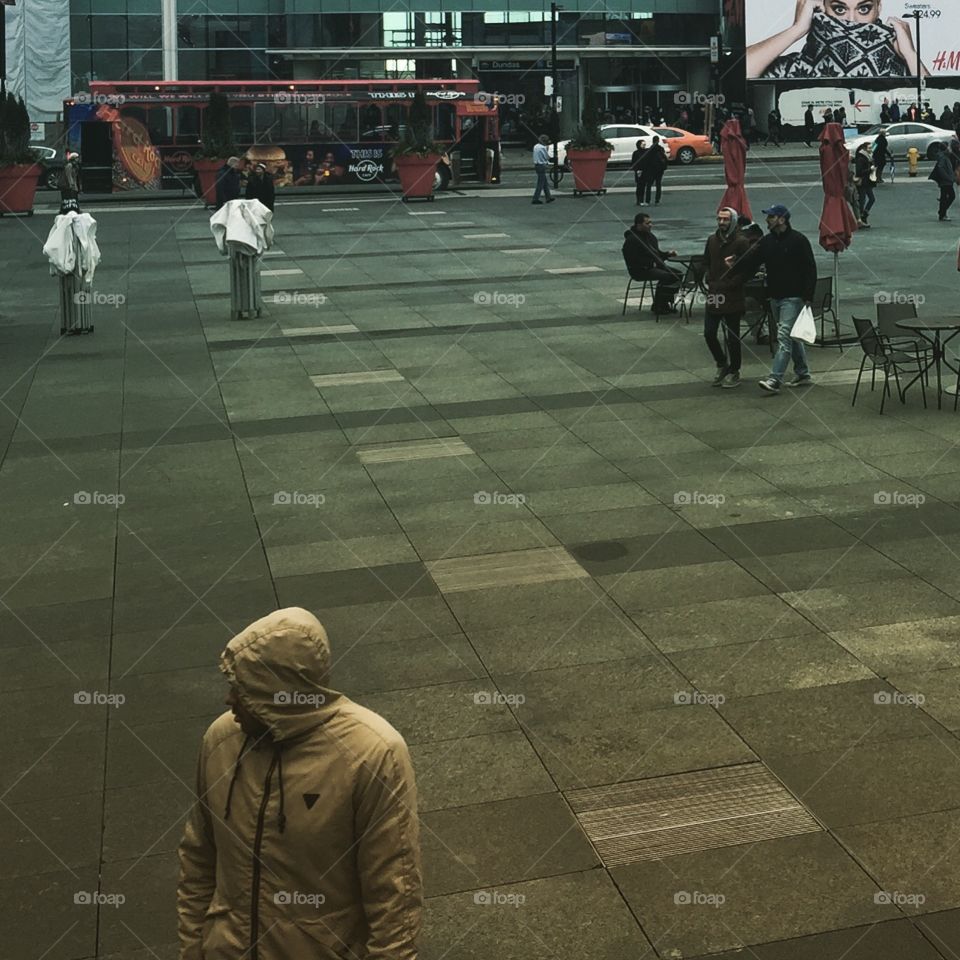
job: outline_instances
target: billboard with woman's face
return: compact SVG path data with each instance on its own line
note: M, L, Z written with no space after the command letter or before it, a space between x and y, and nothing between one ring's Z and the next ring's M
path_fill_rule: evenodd
M747 78L754 80L798 79L803 81L885 79L897 80L918 76L960 76L960 0L746 0ZM921 46L918 58L914 12L921 13Z

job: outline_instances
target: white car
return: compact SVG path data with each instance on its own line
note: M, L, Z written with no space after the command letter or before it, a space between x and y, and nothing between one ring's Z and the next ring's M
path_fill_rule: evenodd
M896 157L905 158L909 149L914 146L919 150L921 158L936 159L940 152L947 148L953 135L951 131L924 123L907 121L898 123L874 126L864 134L848 140L846 144L851 154L855 153L862 143L872 144L881 131L886 133L890 152Z
M670 147L666 140L652 128L644 125L622 123L602 125L600 129L604 138L613 145L614 149L609 158L609 163L629 163L636 148L636 140L643 140L648 147L654 136L658 136L669 160L671 156ZM558 143L559 165L566 165L566 152L569 139Z

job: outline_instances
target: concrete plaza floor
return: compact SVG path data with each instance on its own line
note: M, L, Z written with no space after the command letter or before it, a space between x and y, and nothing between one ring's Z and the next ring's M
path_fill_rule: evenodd
M51 218L0 222L0 450L0 651L5 758L0 770L0 900L6 920L0 956L50 960L174 958L176 847L192 794L196 749L225 692L215 659L232 633L277 605L314 610L332 637L336 687L387 717L409 741L419 781L427 902L423 959L743 957L753 960L930 960L960 957L960 425L951 403L925 410L915 389L880 418L878 392L849 405L858 350L812 349L815 388L768 398L754 386L769 364L768 348L751 346L740 390L716 391L699 324L622 308L621 232L635 211L629 190L531 208L526 190L504 190L409 206L380 197L280 204L262 283L269 299L262 320L229 321L225 266L199 208L128 206L97 210L103 254L93 337L57 338L56 289L39 252ZM934 189L923 180L880 188L874 225L842 259L842 317L874 315L874 294L923 297L921 315L957 314L956 225L936 223ZM721 189L700 173L669 179L656 230L666 246L699 253ZM793 204L796 226L813 236L822 196L809 177L756 171L752 202Z

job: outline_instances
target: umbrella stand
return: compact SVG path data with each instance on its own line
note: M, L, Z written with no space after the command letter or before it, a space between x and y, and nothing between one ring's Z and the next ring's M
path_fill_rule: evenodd
M834 291L835 311L839 318L840 312L839 274L839 252L835 251L834 254Z
M840 315L839 272L839 252L834 250L833 296L832 301L832 307L839 327ZM841 347L846 344L858 343L858 337L854 334L841 334L839 336L823 337L817 344L822 347L835 346Z

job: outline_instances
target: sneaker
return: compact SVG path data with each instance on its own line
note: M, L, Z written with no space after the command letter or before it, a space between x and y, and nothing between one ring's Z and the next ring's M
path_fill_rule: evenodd
M804 387L813 385L812 377L809 374L807 375L795 377L792 381L787 382L786 386L790 388Z
M730 369L726 366L719 366L717 369L716 375L711 384L715 387L721 387Z
M775 378L769 377L759 381L758 384L762 390L772 393L779 393L780 389L780 383Z
M724 379L721 385L722 388L727 389L732 389L740 386L741 380L739 373L729 373Z
M531 203L535 205L542 205L542 201L538 200L532 200Z
M547 198L546 203L549 203L547 204L554 202L556 198L555 198L551 196Z

